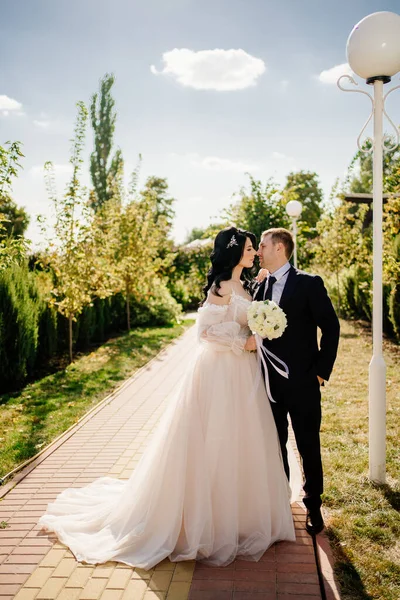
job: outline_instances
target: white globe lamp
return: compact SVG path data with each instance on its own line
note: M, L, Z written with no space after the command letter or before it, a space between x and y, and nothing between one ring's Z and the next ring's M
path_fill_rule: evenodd
M292 220L293 233L294 241L294 258L293 262L296 269L297 267L297 220L300 216L302 211L302 203L296 200L291 200L286 205L286 211L288 215Z
M347 56L349 65L356 74L371 84L377 76L390 82L390 78L400 71L400 14L384 11L371 14L360 21L353 29L347 41Z
M286 207L286 211L289 217L296 219L300 217L302 210L302 203L296 200L292 200L287 203Z

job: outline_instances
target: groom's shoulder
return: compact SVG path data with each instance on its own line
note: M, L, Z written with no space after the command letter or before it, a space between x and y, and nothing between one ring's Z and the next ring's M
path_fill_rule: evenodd
M323 283L323 279L320 275L311 273L297 269L293 267L296 277L297 277L306 284L311 284L316 282L321 283L319 282Z

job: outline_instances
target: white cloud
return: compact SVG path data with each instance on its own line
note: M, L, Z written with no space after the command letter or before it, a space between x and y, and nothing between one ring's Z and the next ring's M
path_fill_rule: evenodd
M190 156L192 164L209 170L218 171L229 171L242 172L258 170L260 165L247 163L240 161L213 156L201 157L195 154Z
M20 112L22 108L22 104L19 102L5 95L0 95L0 111L4 111L8 113L10 111L18 111Z
M22 110L22 104L16 100L9 97L5 95L0 95L0 114L5 117L9 116L11 114L17 116L25 116L25 114Z
M258 78L265 72L266 68L264 61L251 55L240 49L225 50L221 49L194 51L184 48L176 49L163 53L164 68L159 72L153 64L150 68L153 74L169 76L185 87L189 87L199 90L205 90L228 91L244 89L255 85Z
M337 81L341 76L346 74L352 76L353 72L351 68L348 63L343 63L335 66L330 69L322 71L317 78L323 83L332 84L336 84Z

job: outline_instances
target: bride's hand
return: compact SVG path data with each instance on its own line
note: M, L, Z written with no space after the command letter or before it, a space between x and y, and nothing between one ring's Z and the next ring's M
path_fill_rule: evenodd
M249 352L256 351L257 347L256 344L255 336L254 335L250 335L252 336L248 337L246 343L244 347L244 350Z
M258 283L262 283L269 273L268 269L262 269L264 268L260 269L255 279Z

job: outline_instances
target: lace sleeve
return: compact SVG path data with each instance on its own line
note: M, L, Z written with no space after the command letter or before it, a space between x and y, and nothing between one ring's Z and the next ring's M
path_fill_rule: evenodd
M198 332L198 339L203 343L212 344L213 349L219 351L231 351L238 355L242 354L247 338L246 332L241 331L240 324L234 321L226 321L226 316L229 305L223 305L207 304L199 309L197 322Z

